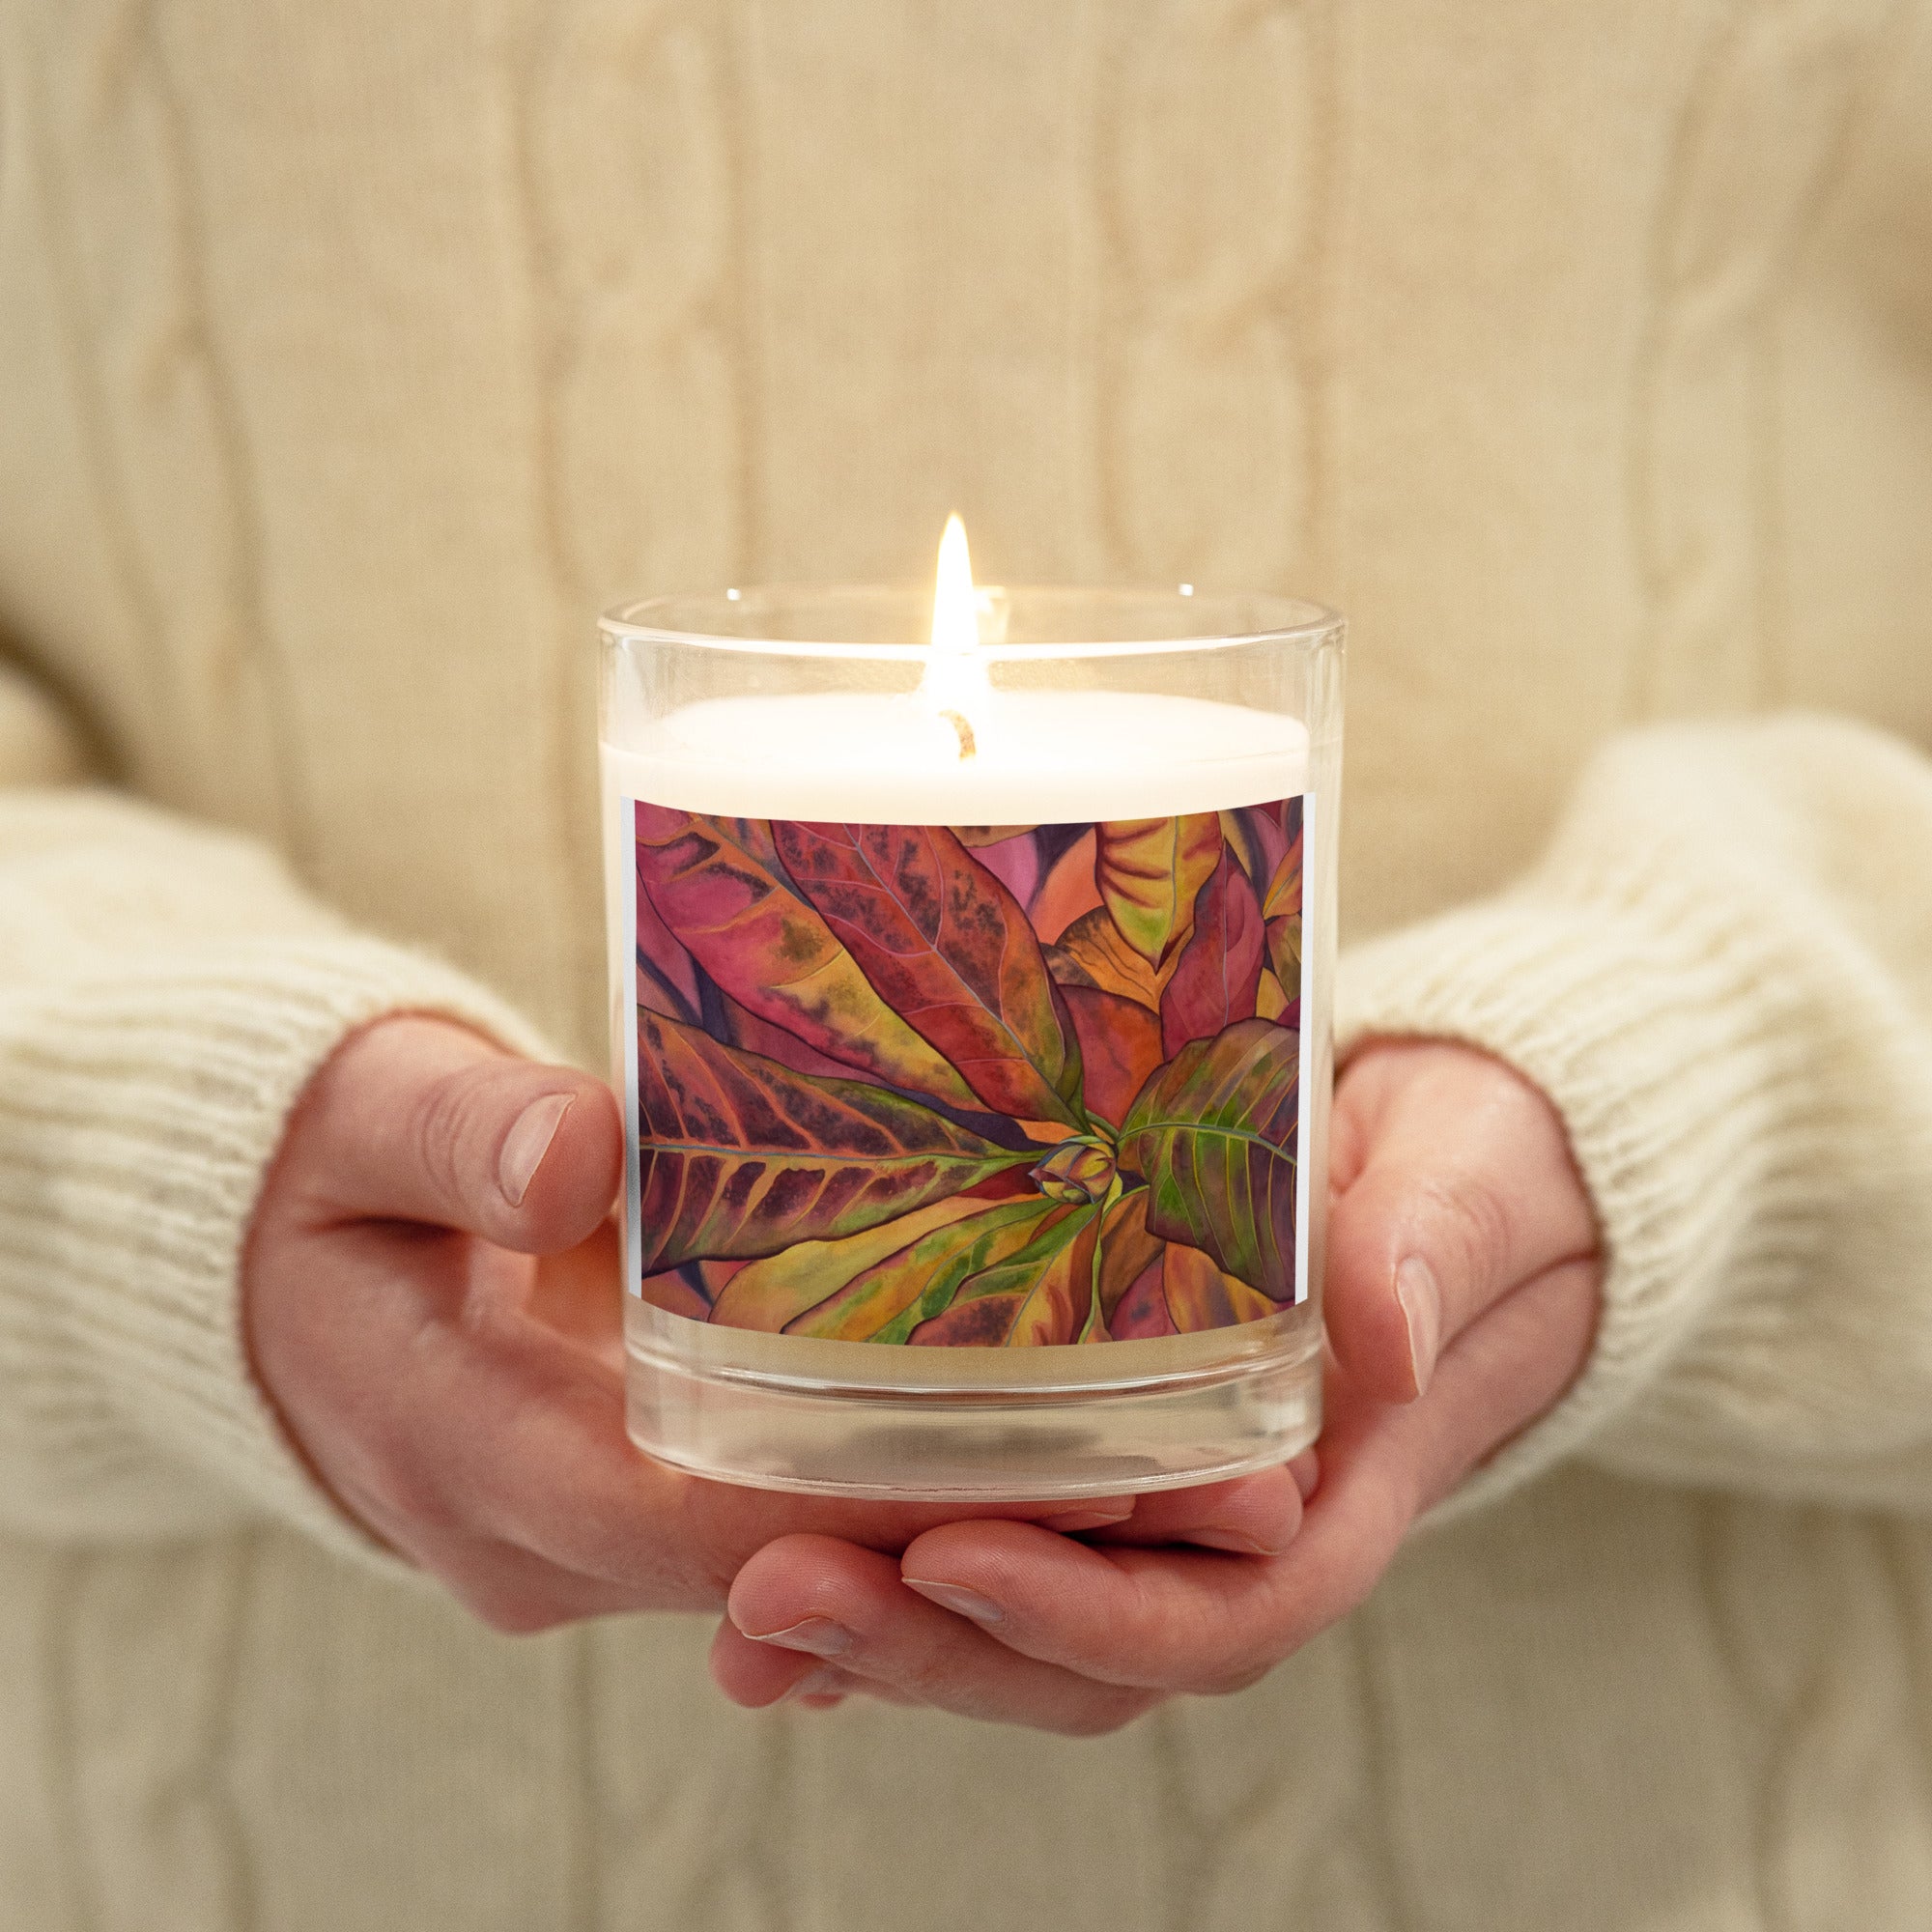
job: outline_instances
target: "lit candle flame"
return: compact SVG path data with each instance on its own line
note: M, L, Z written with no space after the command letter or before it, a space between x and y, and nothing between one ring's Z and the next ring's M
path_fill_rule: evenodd
M938 554L930 641L934 652L974 651L979 643L975 590L967 536L962 520L956 512L948 518Z
M973 720L976 713L982 715L990 695L985 666L979 656L978 597L972 575L968 542L962 519L955 513L949 517L939 550L928 659L921 689L923 698L954 731L961 759L977 755L978 738Z

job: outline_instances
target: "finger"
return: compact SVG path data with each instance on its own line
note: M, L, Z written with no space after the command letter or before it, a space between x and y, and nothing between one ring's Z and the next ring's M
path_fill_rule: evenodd
M1313 1492L1315 1451L1309 1450L1289 1464L1247 1477L1194 1487L1151 1492L1140 1496L1126 1520L1092 1531L1095 1543L1147 1546L1185 1543L1208 1548L1249 1554L1277 1554L1287 1548L1300 1526L1304 1492Z
M1279 1566L1291 1560L1182 1549L1094 1547L1052 1536L1028 1524L1004 1522L943 1526L915 1541L900 1562L906 1585L1022 1655L1100 1683L1158 1692L1214 1692L1245 1687L1283 1655L1293 1638Z
M1013 1522L942 1525L912 1543L901 1560L904 1579L1024 1655L1106 1683L1162 1691L1218 1692L1242 1688L1358 1604L1381 1575L1416 1514L1450 1491L1476 1463L1548 1408L1587 1351L1595 1318L1595 1269L1582 1263L1563 1264L1501 1303L1452 1346L1426 1399L1401 1407L1347 1398L1323 1439L1322 1479L1296 1538L1284 1556L1264 1559L1167 1550L1094 1548Z
M853 1695L912 1708L921 1700L895 1688L849 1674L833 1664L814 1662L810 1657L747 1640L726 1619L716 1628L710 1653L712 1678L734 1701L747 1708L763 1709L780 1703L813 1710L832 1709Z
M1540 1093L1502 1064L1457 1045L1408 1042L1373 1048L1350 1065L1335 1098L1345 1143L1354 1149L1330 1214L1324 1293L1326 1327L1337 1358L1354 1382L1386 1401L1408 1401L1426 1387L1444 1348L1505 1293L1558 1263L1594 1252L1598 1235L1558 1116Z
M1015 1652L904 1587L895 1559L826 1536L798 1535L781 1539L754 1554L738 1574L712 1654L712 1674L728 1695L751 1706L774 1701L825 1665L895 1695L981 1720L1018 1722L1067 1735L1093 1735L1118 1728L1150 1707L1148 1694L1089 1681Z
M300 1180L319 1217L371 1216L459 1228L523 1252L554 1253L587 1237L610 1210L621 1176L622 1131L615 1102L604 1084L571 1067L536 1064L505 1053L464 1027L407 1016L384 1022L352 1038L327 1064L298 1107L284 1163Z
M1548 1411L1569 1389L1588 1359L1601 1314L1602 1265L1595 1258L1561 1263L1516 1290L1463 1333L1443 1362L1444 1403L1437 1407L1434 1395L1412 1407L1418 1435L1409 1452L1416 1468L1415 1508L1426 1511L1448 1495L1474 1470Z

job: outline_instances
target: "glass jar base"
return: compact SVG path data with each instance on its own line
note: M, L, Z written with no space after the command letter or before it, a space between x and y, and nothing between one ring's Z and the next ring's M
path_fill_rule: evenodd
M628 1348L628 1429L637 1446L655 1459L704 1478L780 1491L895 1500L1043 1500L1134 1493L1221 1480L1279 1464L1315 1441L1321 1422L1320 1347L1243 1357L1220 1368L1085 1386L918 1389L820 1383L702 1365L639 1345L634 1333Z

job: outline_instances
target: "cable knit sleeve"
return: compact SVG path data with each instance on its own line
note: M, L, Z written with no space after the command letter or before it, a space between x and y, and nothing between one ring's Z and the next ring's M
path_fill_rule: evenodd
M1480 1470L1450 1508L1481 1502L1572 1452L1627 1473L1769 1494L1916 1509L1932 1508L1932 762L1898 741L1843 722L1794 716L1723 726L1656 728L1613 743L1589 771L1545 861L1510 895L1370 945L1344 960L1338 1024L1341 1053L1376 1035L1460 1037L1505 1059L1554 1099L1596 1204L1610 1256L1602 1326L1587 1371L1554 1410Z
M250 1378L241 1343L236 1290L240 1250L255 1197L291 1105L315 1068L353 1028L389 1010L421 1010L458 1018L526 1051L541 1047L516 1016L469 980L422 956L354 933L303 895L266 850L96 790L0 790L0 1527L64 1541L152 1540L266 1516L301 1527L343 1551L384 1562L311 1483Z

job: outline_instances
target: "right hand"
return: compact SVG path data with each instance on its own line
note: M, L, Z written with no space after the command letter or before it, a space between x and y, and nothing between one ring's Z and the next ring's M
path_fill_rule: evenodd
M698 1480L649 1461L626 1437L617 1241L611 1211L622 1173L623 1128L610 1090L578 1070L517 1059L463 1027L423 1016L393 1016L351 1036L315 1076L297 1106L256 1208L242 1263L243 1325L254 1369L301 1456L343 1509L390 1548L434 1574L493 1628L524 1633L600 1613L655 1608L720 1609L742 1563L776 1539L809 1531L896 1553L926 1529L969 1518L1011 1518L1075 1530L1109 1525L1112 1539L1284 1548L1300 1520L1299 1492L1287 1470L1189 1491L1080 1503L891 1504L797 1496Z

